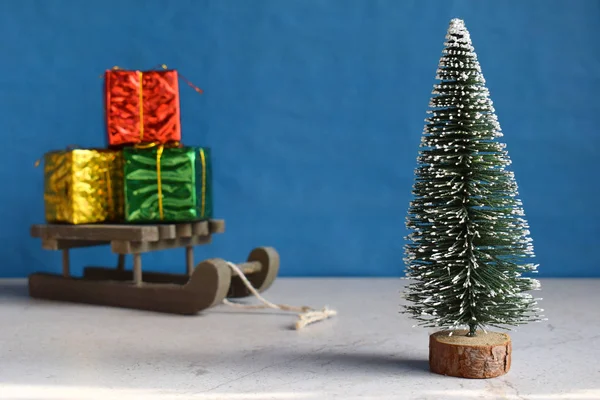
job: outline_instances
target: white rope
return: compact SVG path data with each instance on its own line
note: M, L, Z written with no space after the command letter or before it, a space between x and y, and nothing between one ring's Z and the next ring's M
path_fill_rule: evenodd
M298 313L299 320L295 323L295 329L298 330L310 324L324 320L337 315L337 311L325 307L320 310L316 310L310 307L306 306L299 307L282 304L274 304L264 298L252 285L240 268L233 263L227 262L228 265L232 270L236 272L244 284L253 295L264 304L249 305L241 304L233 302L227 299L223 299L223 303L229 306L244 309L264 309L268 308L294 312Z

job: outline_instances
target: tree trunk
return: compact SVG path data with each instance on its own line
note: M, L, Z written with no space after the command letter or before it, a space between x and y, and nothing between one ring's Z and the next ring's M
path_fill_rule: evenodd
M475 337L467 337L468 330L456 330L454 331L441 331L430 335L429 358L430 370L435 373L462 378L491 378L501 376L509 371L511 364L511 352L512 348L510 336L504 333L478 331Z

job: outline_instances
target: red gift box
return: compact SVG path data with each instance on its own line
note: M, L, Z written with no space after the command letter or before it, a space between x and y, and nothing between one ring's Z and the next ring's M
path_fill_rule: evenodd
M178 72L173 70L141 71L114 69L105 71L105 107L109 146L132 145L146 143L153 143L164 144L181 141L180 104L178 81Z

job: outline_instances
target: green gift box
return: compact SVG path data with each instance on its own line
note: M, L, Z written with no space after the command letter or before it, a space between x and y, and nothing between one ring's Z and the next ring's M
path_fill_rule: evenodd
M208 219L212 217L213 208L212 199L212 182L210 149L205 147L165 147L161 145L149 148L123 148L124 168L124 185L125 219L129 222L181 222Z

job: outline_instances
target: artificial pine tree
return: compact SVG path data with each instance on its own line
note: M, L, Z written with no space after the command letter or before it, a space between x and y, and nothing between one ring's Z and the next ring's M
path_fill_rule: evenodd
M422 326L452 329L448 333L470 337L474 345L487 327L503 328L541 319L536 299L526 292L539 288L539 282L522 274L536 272L537 265L531 262L533 248L513 173L505 169L511 162L503 144L496 141L502 134L469 33L461 19L453 19L450 24L436 77L440 82L434 86L423 136L421 141L413 193L415 197L410 205L407 222L410 233L406 249L407 278L414 280L407 287L405 296L412 304L405 306L404 312L411 314ZM464 377L464 371L454 374ZM463 332L456 329L466 327Z

